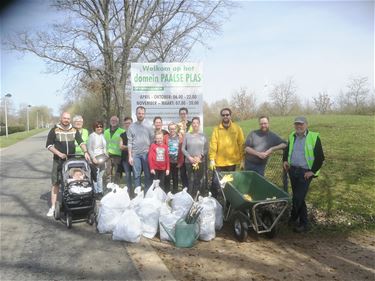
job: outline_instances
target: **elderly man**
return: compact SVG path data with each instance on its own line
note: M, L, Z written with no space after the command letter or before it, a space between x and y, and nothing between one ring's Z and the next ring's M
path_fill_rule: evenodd
M313 178L318 176L319 172L324 160L324 155L319 135L319 133L313 132L308 130L308 124L305 117L296 117L294 123L295 131L290 134L287 147L284 151L283 160L283 167L289 174L293 194L292 201L292 209L289 224L295 226L294 231L299 233L309 231L307 209L305 199L310 184Z
M75 141L80 145L83 151L85 157L87 161L90 161L90 157L87 151L86 145L84 144L81 136L78 130L71 125L70 120L70 114L66 112L63 112L60 118L60 122L53 127L50 131L48 135L46 145L47 149L53 153L53 158L52 173L51 206L46 216L53 216L54 214L57 197L59 190L59 185L61 181L61 176L62 162L66 160L68 156L75 153Z
M80 133L83 141L87 146L87 142L89 137L89 133L87 129L83 128L83 117L80 115L75 115L73 118L73 125ZM82 155L84 154L80 146L76 141L75 143L76 148L75 150L75 154Z
M245 150L246 154L245 163L245 170L250 170L254 171L263 176L265 172L265 168L268 160L273 151L284 149L286 146L286 142L283 140L276 134L269 130L269 118L266 116L261 116L258 120L260 129L256 130L250 132L245 142Z
M107 178L109 182L114 181L115 183L119 183L121 173L122 169L121 164L121 155L122 153L120 147L121 134L125 132L125 130L119 127L119 118L116 116L112 116L110 119L110 128L107 128L104 132L104 137L106 141L107 145L107 151L110 159L107 163L106 170Z
M131 124L127 131L128 143L128 154L129 164L133 166L134 177L135 187L141 186L141 175L143 169L144 175L144 189L146 193L152 182L148 161L148 154L149 148L153 140L154 136L154 132L152 126L145 121L145 113L146 109L142 106L138 106L136 109L136 115L137 121Z
M214 128L211 137L209 153L210 167L212 169L216 168L217 172L224 171L235 171L237 165L242 164L244 156L244 135L241 127L231 121L231 110L228 108L222 108L220 114L222 119L220 124ZM211 192L213 197L217 197L220 186L215 173L212 181Z

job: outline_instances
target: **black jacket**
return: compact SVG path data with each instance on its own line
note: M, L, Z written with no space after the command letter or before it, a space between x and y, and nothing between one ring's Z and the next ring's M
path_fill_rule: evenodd
M46 144L46 148L53 146L59 151L67 155L74 154L75 152L75 140L80 145L83 141L81 135L78 130L71 125L66 129L59 124L58 124L53 128L51 129L48 135ZM58 155L54 155L54 159L59 159Z

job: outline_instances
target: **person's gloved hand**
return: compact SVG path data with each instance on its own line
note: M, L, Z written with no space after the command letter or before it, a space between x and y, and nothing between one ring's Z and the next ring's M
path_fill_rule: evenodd
M215 161L214 160L210 160L209 168L210 170L214 170L216 167Z

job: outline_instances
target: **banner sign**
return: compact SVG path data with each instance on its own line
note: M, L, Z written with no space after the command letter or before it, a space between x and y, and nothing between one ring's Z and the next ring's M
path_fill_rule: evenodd
M142 106L146 108L146 119L152 122L155 116L160 116L163 120L164 128L167 128L168 123L173 122L179 122L179 116L178 114L179 108L184 107L188 108L190 121L192 117L198 116L201 120L201 128L203 128L203 95L202 91L203 79L202 63L131 63L131 76L132 94L131 98L132 114L135 118L135 111L138 106Z

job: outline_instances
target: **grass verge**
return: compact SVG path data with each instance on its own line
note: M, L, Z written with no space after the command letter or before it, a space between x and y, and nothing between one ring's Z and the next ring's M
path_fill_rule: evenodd
M375 224L375 133L375 116L331 115L314 115L307 117L309 124L309 129L320 133L326 160L321 170L320 176L312 181L307 198L307 202L314 211L314 222L319 229L324 229L343 232L358 229L363 229L375 230ZM293 116L286 117L272 117L270 121L270 129L286 139L293 130ZM281 153L272 156L267 167L266 177L271 178L271 174L281 174ZM254 119L245 121L239 123L243 130L246 137L250 131L258 128L258 121ZM206 135L210 137L213 127L205 128ZM276 183L277 179L269 181Z
M46 130L47 129L34 129L27 132L27 131L10 134L9 133L8 137L4 136L0 136L0 148L4 148L9 146L29 137Z

